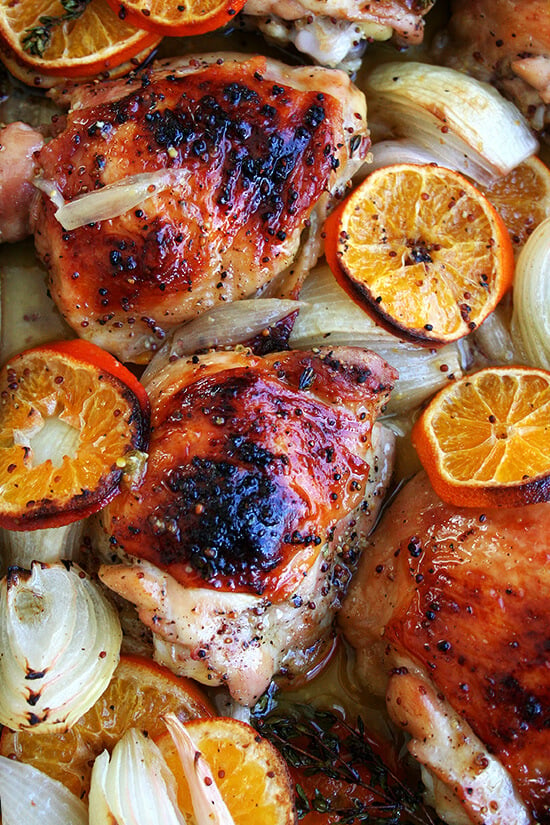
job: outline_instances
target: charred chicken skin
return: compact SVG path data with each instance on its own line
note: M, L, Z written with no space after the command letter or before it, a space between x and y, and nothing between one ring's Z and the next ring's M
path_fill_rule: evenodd
M544 503L517 508L492 510L458 509L439 501L423 472L408 483L391 505L369 543L339 617L344 633L357 652L357 674L362 683L385 695L391 716L411 734L410 750L425 767L425 779L440 814L452 825L467 822L489 825L550 823L550 714L548 620L550 529L550 504Z
M263 692L276 671L308 669L321 641L325 640L359 547L370 527L380 491L390 478L392 439L377 433L377 462L373 452L373 423L389 393L396 372L372 352L345 349L315 353L286 352L263 357L236 353L220 353L179 361L162 370L147 386L154 409L148 471L138 491L123 493L103 512L103 527L109 552L126 563L102 566L100 574L106 584L137 605L142 619L154 630L157 657L179 671L213 684L224 682L236 699L249 705Z
M65 129L38 154L43 180L53 183L66 202L131 176L165 169L175 173L172 183L116 217L91 221L67 231L55 217L56 207L47 195L42 195L35 219L35 245L49 272L51 294L65 318L80 336L89 339L123 359L146 362L163 341L166 331L218 304L251 295L289 269L297 257L304 229L318 245L319 227L331 201L331 193L339 192L365 156L368 146L364 97L343 73L312 67L291 69L277 62L260 57L220 55L170 64L143 75L140 80L102 84L76 91ZM294 280L287 290L294 293L299 287Z

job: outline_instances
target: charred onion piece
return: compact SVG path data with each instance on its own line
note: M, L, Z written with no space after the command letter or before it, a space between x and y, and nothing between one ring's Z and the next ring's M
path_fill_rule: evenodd
M143 451L146 447L148 434L148 401L145 391L136 378L114 358L96 346L80 340L53 343L29 350L11 359L0 372L0 526L13 530L31 530L64 525L85 517L105 506L120 491L122 480L143 465Z

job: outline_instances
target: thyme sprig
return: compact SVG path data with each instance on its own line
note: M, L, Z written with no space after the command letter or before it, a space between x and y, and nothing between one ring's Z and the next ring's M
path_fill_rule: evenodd
M330 778L365 789L373 794L372 803L352 797L345 808L338 808L317 789L312 797L308 797L303 787L298 784L296 788L296 807L300 819L310 812L329 813L337 817L340 825L367 823L371 825L435 825L439 822L423 804L420 793L411 789L388 767L369 741L363 721L359 716L355 729L332 712L301 704L272 711L254 721L258 730L278 748L291 767L299 769L306 776L324 775Z
M54 28L66 22L74 20L80 17L83 13L91 0L60 0L65 13L58 16L52 16L46 15L39 17L39 21L40 25L26 29L21 39L21 43L24 50L31 55L37 57L43 57L45 51L51 43Z

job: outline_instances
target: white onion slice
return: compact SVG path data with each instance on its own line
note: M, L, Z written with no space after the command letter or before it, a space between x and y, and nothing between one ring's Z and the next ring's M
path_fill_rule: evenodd
M66 730L87 711L106 688L118 662L122 635L118 615L101 591L80 568L70 563L50 565L33 563L30 572L13 567L0 584L0 722L14 730L28 728L52 731Z
M97 757L93 766L89 802L89 825L135 825L186 825L186 820L178 809L175 780L157 746L138 730L130 729L114 747L110 760L107 750Z
M527 364L550 371L550 217L539 225L528 239L520 254L516 267L514 286L514 305L512 321L512 332L515 342L520 348Z
M481 183L487 183L506 174L537 151L538 144L519 110L491 86L450 68L413 62L392 62L380 65L367 77L366 90L369 106L369 124L401 137L407 137L430 151L443 165L458 169Z
M117 217L162 191L174 187L182 188L189 180L190 174L187 169L163 169L150 173L140 173L126 177L100 189L80 195L69 201L65 201L54 182L38 178L34 181L35 186L48 195L57 208L55 216L65 230L72 230L87 224Z
M300 301L272 298L243 300L221 305L201 315L173 331L161 349L155 355L142 376L142 383L146 384L162 369L175 360L208 349L220 347L231 347L248 341L299 309L302 305Z
M370 151L370 158L360 170L367 174L377 169L400 163L408 163L421 165L441 162L430 149L416 144L412 141L407 139L398 139L394 140L385 140L373 144Z
M55 780L31 765L0 756L0 800L3 825L78 825L88 825L88 811L86 805L60 782Z
M386 412L390 414L402 414L413 409L434 392L446 384L451 376L458 378L470 360L470 344L464 340L449 344L436 350L405 342L378 325L353 301L336 281L327 265L315 269L305 283L300 296L305 302L299 313L288 342L292 348L307 350L317 346L358 346L373 350L398 370L399 378L394 386Z
M50 564L64 560L75 560L79 550L86 520L83 519L64 526L39 529L31 531L16 531L0 528L0 537L2 549L2 574L6 573L8 568L12 566L29 569L34 561Z
M168 714L164 719L177 750L190 790L194 814L198 825L236 825L222 797L209 765L197 747L189 732L174 714Z

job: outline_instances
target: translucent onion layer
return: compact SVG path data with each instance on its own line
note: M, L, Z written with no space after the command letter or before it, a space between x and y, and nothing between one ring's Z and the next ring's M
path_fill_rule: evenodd
M356 304L338 284L328 267L320 267L312 272L301 292L305 305L301 308L290 337L290 346L297 349L309 349L316 346L345 345L358 346L375 351L399 371L399 378L394 387L387 410L391 414L403 414L413 409L434 392L447 383L452 376L459 378L470 357L470 347L468 342L457 342L436 350L404 342L378 325Z
M3 825L78 825L88 825L88 811L86 805L62 784L31 765L0 756L0 792L2 820Z
M130 729L115 746L110 758L106 750L96 758L93 768L89 801L89 825L135 825L186 825L186 820L178 809L175 780L157 746L138 730Z
M0 584L0 722L14 730L28 728L52 731L66 730L87 711L106 688L118 662L122 637L118 615L101 591L79 567L70 563L46 565L34 561L30 572L14 566Z
M427 149L443 164L459 170L481 183L487 183L506 174L537 151L538 144L519 110L492 87L453 69L414 62L392 62L379 65L367 78L366 91L369 104L369 125L383 137L394 136L412 138L418 145Z
M524 362L532 366L550 370L550 217L539 225L528 239L517 261L514 285L514 307L512 321L512 331L514 342L521 352Z

